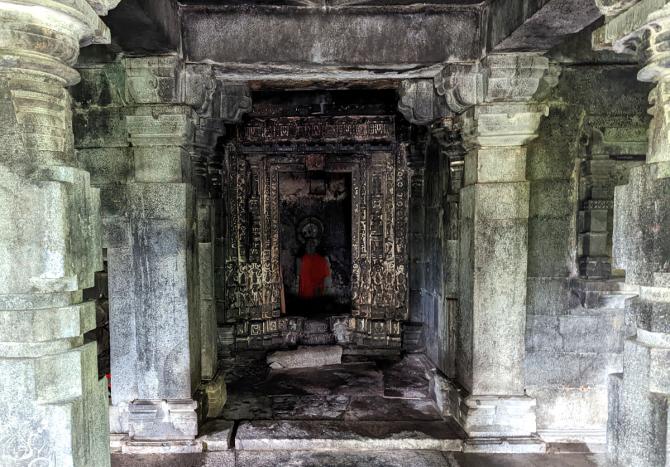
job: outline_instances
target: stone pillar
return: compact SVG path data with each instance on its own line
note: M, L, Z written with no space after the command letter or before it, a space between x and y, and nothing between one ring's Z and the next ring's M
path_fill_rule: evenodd
M433 132L433 136L439 141L440 152L443 159L440 178L442 183L441 192L442 198L441 203L444 219L443 233L440 245L443 257L444 265L442 280L444 284L444 308L443 313L446 320L446 345L443 351L445 364L442 369L449 378L456 378L457 332L457 324L459 320L459 273L460 237L460 192L463 185L464 163L465 150L463 146L462 135L462 129L457 118L444 118L441 127Z
M115 196L116 216L105 224L109 271L112 402L110 420L112 432L129 435L122 448L126 452L153 450L198 449L193 442L198 430L197 404L193 397L201 382L200 312L199 308L197 243L196 234L196 198L191 182L192 170L189 150L194 134L194 112L191 107L180 103L178 58L174 56L125 59L128 100L132 105L126 109L125 121L132 153L133 177Z
M483 95L480 101L464 113L464 142L467 150L464 172L464 186L461 191L460 262L460 314L459 349L456 359L457 378L468 393L460 416L464 430L472 437L529 437L536 431L535 400L524 395L524 373L529 194L529 184L526 180L526 144L535 137L542 116L546 114L547 108L534 100L548 66L547 58L532 54L492 55L485 60Z
M631 335L624 344L623 373L610 375L608 418L608 456L612 465L646 467L667 465L668 397L670 393L670 60L670 6L665 6L651 13L642 27L617 42L630 48L643 51L644 68L638 73L638 79L656 84L650 95L652 121L650 128L646 163L630 170L628 184L615 188L613 251L614 266L625 270L627 284L639 289L639 296L629 300L627 304L627 317ZM622 22L629 13L634 20L640 14L632 9L617 16ZM607 24L618 22L611 20Z
M197 232L198 254L199 297L201 340L201 376L204 383L205 396L204 401L203 414L210 418L217 417L220 413L226 400L226 390L223 374L218 372L218 363L217 350L218 335L216 305L218 289L215 284L217 238L219 234L219 223L223 215L220 185L221 173L221 155L217 151L218 140L224 133L224 122L216 118L200 117L196 128L193 147L191 153L193 183L197 198Z
M95 327L95 303L83 301L82 289L93 286L94 272L102 269L100 234L99 191L91 188L88 173L78 168L74 157L70 100L66 87L78 81L79 76L72 67L77 58L80 45L109 41L109 32L97 15L106 13L108 5L99 1L93 7L84 1L62 2L33 1L0 3L0 456L0 465L109 466L106 381L98 380L95 342L86 342L84 334Z

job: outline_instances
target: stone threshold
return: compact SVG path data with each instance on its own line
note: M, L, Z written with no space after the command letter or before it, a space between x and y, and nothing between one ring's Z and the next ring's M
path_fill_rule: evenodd
M495 437L467 438L453 420L443 421L392 422L360 421L264 420L235 422L224 420L213 420L203 426L203 433L194 441L175 441L167 442L131 441L120 435L113 435L113 452L123 454L164 454L209 453L241 451L350 451L433 451L490 454L545 454L602 453L604 446L579 443L566 443L556 442L549 445L539 436L509 438Z

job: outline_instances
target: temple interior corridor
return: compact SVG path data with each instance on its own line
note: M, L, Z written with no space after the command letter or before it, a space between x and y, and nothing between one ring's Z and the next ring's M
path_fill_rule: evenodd
M668 467L670 369L670 0L0 0L0 467L309 466Z

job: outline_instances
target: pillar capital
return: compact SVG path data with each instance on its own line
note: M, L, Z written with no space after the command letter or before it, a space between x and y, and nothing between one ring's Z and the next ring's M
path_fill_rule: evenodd
M507 104L510 111L514 113L521 108L513 104L528 104L542 101L547 91L557 83L556 67L550 66L548 59L539 53L505 53L503 54L491 54L480 62L472 64L448 64L432 79L404 80L400 85L399 111L412 123L420 125L430 124L438 119L462 114L474 107L489 106L501 103Z
M12 70L45 74L58 79L68 86L78 81L78 74L71 68L77 60L80 46L110 42L110 32L98 15L115 6L118 0L99 0L88 3L83 0L76 0L69 2L60 2L48 0L16 0L0 4L0 45L2 60L0 66L0 74Z
M649 82L670 81L670 3L662 8L651 13L647 18L646 22L642 28L635 33L641 40L640 57L644 67L638 72L638 80Z

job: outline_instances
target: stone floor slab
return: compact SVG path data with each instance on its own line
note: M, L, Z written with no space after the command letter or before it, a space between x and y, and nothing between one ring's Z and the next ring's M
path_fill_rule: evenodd
M378 451L356 452L355 453L336 451L308 452L300 451L239 451L237 458L237 467L275 467L280 466L303 467L413 467L445 467L445 459L440 452L434 451Z
M224 451L229 449L231 445L234 422L226 420L216 419L218 420L211 420L204 424L200 431L200 435L196 441L202 443L202 447L204 451Z
M462 450L462 434L455 424L443 421L435 422L423 422L313 421L251 421L241 423L238 428L235 440L235 448L239 450L283 450L287 449L304 450L381 450L389 449L400 450L408 449L421 450Z
M532 454L477 454L453 452L395 450L346 452L342 451L319 451L272 450L274 451L239 451L207 452L199 454L164 455L132 455L112 454L112 467L271 467L280 466L303 467L467 467L607 467L605 455L583 454L564 454L554 455Z
M391 361L385 365L381 365L384 378L384 396L388 398L423 399L428 398L429 392L429 380L427 376L428 367L423 356L418 354L412 354L405 356L401 361Z
M272 396L283 395L383 395L383 374L374 363L355 363L316 368L292 369L271 371L266 381L258 386L258 390Z
M350 397L344 395L322 396L311 396L275 396L271 398L272 404L273 419L282 420L330 420L343 419L350 404Z
M352 397L351 402L345 414L345 419L350 420L373 421L406 421L410 420L433 421L443 420L434 402L430 399L405 399L385 398L377 396L362 396L360 397Z

